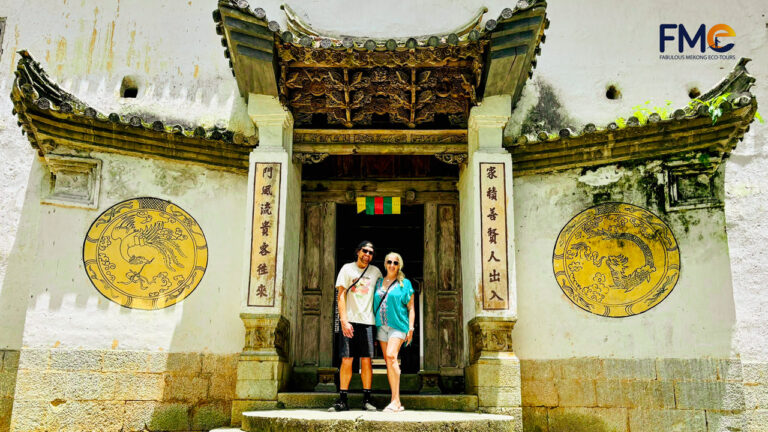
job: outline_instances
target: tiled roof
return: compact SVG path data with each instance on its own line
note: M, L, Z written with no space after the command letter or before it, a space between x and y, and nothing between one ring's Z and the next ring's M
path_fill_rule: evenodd
M117 113L103 114L64 90L50 80L46 73L27 51L21 51L11 96L19 124L31 143L41 156L55 150L56 145L65 144L76 148L144 155L154 155L175 159L201 163L231 169L247 168L247 158L252 148L258 144L257 136L246 137L242 134L218 127L206 128L202 127L188 128L178 125L167 125L160 121L146 121L139 116L124 117Z
M544 30L549 25L545 14L546 2L538 0L521 0L513 8L504 8L497 19L490 19L481 24L485 9L481 9L463 26L451 32L403 38L380 39L334 35L322 35L300 19L289 7L285 6L287 29L282 29L278 21L269 19L262 8L251 8L245 0L222 0L212 15L242 96L253 93L277 96L293 111L298 125L318 127L317 113L330 125L340 124L346 127L370 126L372 115L388 116L390 123L378 124L383 127L461 128L465 126L469 110L484 97L509 93L515 102L536 64L535 57L540 54L539 44L544 41ZM383 82L398 82L404 92L369 84L384 76ZM451 124L438 126L433 120L435 115L445 116ZM366 100L366 110L358 111L355 97ZM450 91L453 103L433 97ZM435 92L433 88L440 80L448 90ZM339 98L333 98L332 88L340 91Z
M616 122L611 122L601 129L591 122L578 131L568 128L551 132L541 131L537 134L505 138L505 146L512 154L516 169L528 173L549 172L555 170L612 163L629 160L656 157L683 152L698 151L709 151L723 155L729 153L743 137L748 130L757 110L757 101L749 91L756 80L746 71L746 65L751 59L741 59L731 72L711 90L681 109L675 109L667 119L656 113L651 113L643 122L635 116L628 117L623 128ZM720 115L715 119L710 111L719 108Z

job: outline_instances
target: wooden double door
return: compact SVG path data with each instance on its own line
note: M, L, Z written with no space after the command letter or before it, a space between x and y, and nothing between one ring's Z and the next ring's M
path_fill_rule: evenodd
M417 392L424 389L423 376L439 377L441 391L449 393L460 392L463 387L464 350L462 320L462 301L459 244L459 212L456 198L427 201L412 200L403 204L400 215L359 215L346 196L335 199L305 193L302 205L302 225L297 319L293 334L294 358L293 367L305 384L294 384L295 390L308 390L306 380L311 378L313 370L326 371L338 365L334 337L335 279L342 265L353 260L355 247L362 240L372 241L376 248L375 264L384 272L383 260L388 251L396 251L403 256L404 272L416 290L417 323L413 345L401 351L402 391ZM374 388L387 385L384 375L378 378L374 373ZM383 367L383 361L374 358L374 368Z

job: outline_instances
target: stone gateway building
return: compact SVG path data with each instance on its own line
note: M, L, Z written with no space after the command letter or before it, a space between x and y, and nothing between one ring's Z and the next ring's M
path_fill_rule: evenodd
M602 2L354 2L249 3L243 0L159 2L62 2L7 4L0 11L0 90L10 97L0 102L0 431L296 430L496 430L553 432L768 431L768 341L765 204L768 194L765 164L768 133L757 108L768 80L766 5L740 2L725 10L713 2L655 5ZM400 352L404 414L331 415L310 410L329 407L337 391L339 362L334 341L335 278L363 238L374 243L378 267L388 251L399 251L417 294L415 342ZM380 403L389 397L381 354L374 362L374 391Z

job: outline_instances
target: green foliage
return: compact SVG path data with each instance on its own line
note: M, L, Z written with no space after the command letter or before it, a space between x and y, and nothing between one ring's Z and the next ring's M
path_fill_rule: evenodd
M641 105L637 105L633 107L633 115L639 119L641 125L647 123L648 119L651 114L655 113L659 114L662 120L669 118L671 112L671 106L672 102L669 100L665 100L665 105L660 107L658 106L651 106L651 101L647 100Z
M689 107L695 109L699 105L703 105L708 108L708 112L712 120L712 125L716 124L717 120L722 116L722 110L721 106L723 102L727 101L727 99L731 93L725 93L712 99L705 101L697 98L693 99L689 103Z
M755 118L757 118L760 123L764 123L764 121L762 117L759 112L756 111L755 114Z
M662 120L668 119L670 117L672 109L671 108L672 102L669 100L665 100L665 104L662 106L653 105L651 100L646 100L643 104L639 104L632 107L633 115L635 117L639 120L639 124L642 125L646 124L651 114L655 113L659 115ZM621 116L615 122L621 130L627 126L627 120Z

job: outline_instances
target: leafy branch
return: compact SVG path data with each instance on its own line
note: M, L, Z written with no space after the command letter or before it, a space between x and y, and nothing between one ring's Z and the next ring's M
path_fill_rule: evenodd
M712 125L716 124L717 120L722 116L722 110L721 105L726 102L731 93L725 93L712 99L705 101L697 98L693 99L689 102L689 107L696 109L697 104L706 106L709 114L712 119Z

